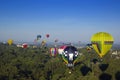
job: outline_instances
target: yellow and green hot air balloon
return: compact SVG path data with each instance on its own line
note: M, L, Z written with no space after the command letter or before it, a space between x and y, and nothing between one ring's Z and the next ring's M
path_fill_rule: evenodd
M106 32L99 32L95 34L94 34L91 39L92 45L94 49L98 54L101 58L110 50L114 41L113 37L111 37L113 36Z
M10 39L7 41L9 45L12 45L13 41L14 40Z

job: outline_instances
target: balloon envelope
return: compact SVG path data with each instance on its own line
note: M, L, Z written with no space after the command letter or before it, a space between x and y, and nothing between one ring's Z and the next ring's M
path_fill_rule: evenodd
M55 39L55 42L58 42L58 39Z
M42 46L46 45L46 40L43 40L41 43Z
M74 65L77 59L78 55L78 53L77 48L76 48L73 46L67 46L64 50L62 54L62 57L64 61L65 61L68 66L69 67L75 66Z
M27 42L26 44L25 42L23 45L22 43L22 48L27 48L28 46Z
M37 40L39 40L42 36L41 35L37 35Z
M108 33L104 32L99 32L95 34L91 37L91 39L92 45L94 49L98 54L101 58L110 50L114 41L113 37Z
M46 36L48 39L50 35L48 34L46 34Z
M14 40L10 39L7 41L9 45L12 45L13 41Z
M57 52L57 48L50 48L50 52L51 56L56 56Z

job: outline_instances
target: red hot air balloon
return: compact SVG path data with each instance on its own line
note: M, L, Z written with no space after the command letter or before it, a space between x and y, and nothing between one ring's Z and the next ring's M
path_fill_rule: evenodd
M46 36L48 39L50 35L48 34L46 34Z
M28 46L27 42L26 44L25 42L23 45L22 43L22 48L27 48Z

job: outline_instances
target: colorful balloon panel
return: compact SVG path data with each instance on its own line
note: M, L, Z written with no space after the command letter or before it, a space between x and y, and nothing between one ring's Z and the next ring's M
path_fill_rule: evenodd
M101 58L110 50L114 41L113 37L108 33L104 32L99 32L95 34L94 34L91 39L91 42L94 49L98 54Z
M58 53L61 54L62 54L64 50L67 46L65 45L64 45L60 46L60 48L58 49Z
M56 56L57 54L57 48L50 48L50 52L51 56Z

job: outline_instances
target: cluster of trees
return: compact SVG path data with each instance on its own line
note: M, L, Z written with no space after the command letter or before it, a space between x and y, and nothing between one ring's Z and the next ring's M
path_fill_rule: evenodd
M25 49L16 47L17 46L13 45L10 46L6 44L0 44L0 80L120 80L120 60L118 59L112 59L110 56L110 51L102 60L102 61L100 60L98 55L96 54L94 50L92 50L89 52L84 48L79 50L80 53L83 53L83 55L79 56L77 62L74 67L70 68L68 68L62 59L60 55L58 55L55 57L51 57L49 52L49 48L34 48L30 47Z

